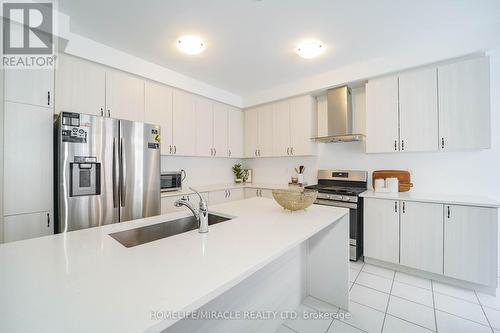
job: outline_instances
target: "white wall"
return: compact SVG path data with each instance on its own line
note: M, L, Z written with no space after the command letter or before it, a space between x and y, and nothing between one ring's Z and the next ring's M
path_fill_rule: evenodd
M187 172L187 176L183 184L184 187L193 186L199 186L231 183L234 181L233 174L231 169L234 164L243 162L238 159L221 158L199 157L161 156L161 171L177 171L183 169Z

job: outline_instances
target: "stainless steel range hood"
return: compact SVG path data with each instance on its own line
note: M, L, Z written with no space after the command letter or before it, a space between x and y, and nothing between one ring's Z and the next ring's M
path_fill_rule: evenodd
M351 89L347 86L335 88L327 91L327 117L326 121L327 131L326 135L313 138L317 142L343 142L362 141L365 135L353 133L353 117L351 95Z

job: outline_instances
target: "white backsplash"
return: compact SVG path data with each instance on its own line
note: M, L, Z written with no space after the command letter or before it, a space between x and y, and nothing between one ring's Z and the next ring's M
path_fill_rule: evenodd
M186 171L187 175L186 179L183 183L183 187L192 186L199 186L230 183L234 181L232 170L232 166L237 163L243 163L238 159L215 158L205 157L190 157L168 156L161 156L161 171L177 171L183 169Z

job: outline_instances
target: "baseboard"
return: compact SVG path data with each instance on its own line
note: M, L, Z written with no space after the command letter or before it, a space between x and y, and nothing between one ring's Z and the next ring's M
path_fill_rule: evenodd
M404 266L397 264L386 262L368 257L364 257L365 263L371 264L385 268L386 268L409 274L439 282L448 284L463 288L475 290L484 293L492 295L496 295L497 284L490 286L486 286L465 281L456 279L442 275L423 271L416 269Z

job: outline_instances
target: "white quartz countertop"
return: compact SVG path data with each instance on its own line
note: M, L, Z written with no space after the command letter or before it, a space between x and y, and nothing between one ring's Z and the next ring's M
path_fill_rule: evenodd
M409 191L408 192L388 193L377 192L370 190L360 193L360 197L371 198L398 200L422 202L437 203L456 205L472 206L497 208L500 207L500 203L496 200L486 197L476 196L441 194L435 194L417 193Z
M194 310L226 291L269 263L347 214L348 209L314 205L304 211L290 213L277 205L273 200L264 198L253 198L209 207L210 211L224 215L235 216L233 220L210 226L209 234L199 234L196 230L127 249L107 234L165 221L188 215L187 212L178 212L155 217L0 245L0 332L158 332L173 324L172 320L159 321L151 319L151 311L189 311Z
M262 189L285 189L289 188L289 184L274 184L252 183L244 183L246 184L238 183L226 183L224 184L219 184L199 186L193 186L197 191L202 192L209 192L226 190L231 189L245 188ZM161 197L177 196L182 195L187 195L195 193L188 188L183 187L181 190L162 192Z

